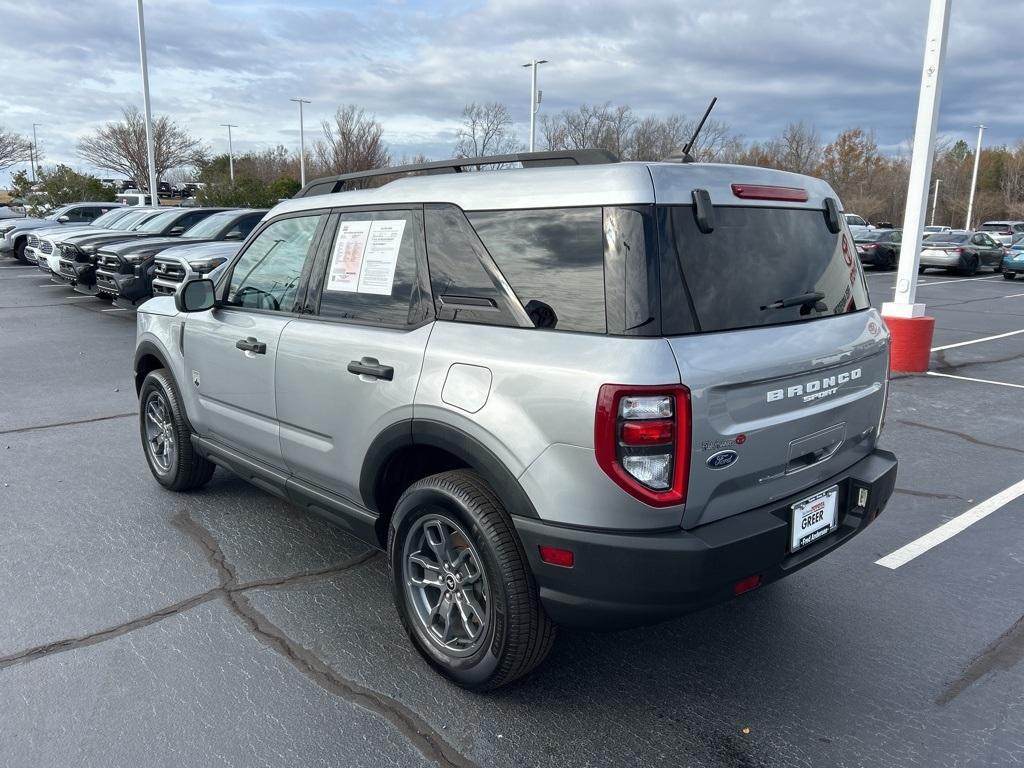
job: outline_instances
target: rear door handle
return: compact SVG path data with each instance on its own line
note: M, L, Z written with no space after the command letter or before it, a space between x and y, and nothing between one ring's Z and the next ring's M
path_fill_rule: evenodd
M380 364L376 358L368 357L364 357L360 360L356 361L350 361L347 367L348 372L357 375L363 375L375 378L391 381L394 375L394 369L393 367Z
M267 348L266 343L260 342L254 337L246 337L248 338L236 341L235 345L237 349L256 354L266 354Z

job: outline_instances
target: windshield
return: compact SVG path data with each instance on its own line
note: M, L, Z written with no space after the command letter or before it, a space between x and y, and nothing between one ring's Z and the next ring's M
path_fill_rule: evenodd
M684 332L688 323L695 331L718 331L810 320L869 308L863 274L848 232L833 235L821 210L756 207L714 206L714 230L705 234L699 229L691 206L662 207L657 218L661 250L662 302L666 333ZM688 297L694 311L688 319L684 297Z
M91 225L97 227L105 228L112 224L124 216L126 212L123 208L115 208L105 213L94 219Z
M127 208L128 213L112 224L108 225L108 228L121 231L126 231L130 230L136 225L155 214L154 211L146 209L138 210L139 209Z
M135 231L151 233L159 233L166 227L172 224L182 213L178 210L173 210L159 213L136 229Z
M214 214L197 223L183 233L183 238L209 238L215 236L221 229L229 224L239 216L238 211L228 211Z
M962 234L938 233L924 238L924 242L937 243L963 243L967 241L969 237L968 235Z
M857 235L855 239L859 242L869 242L882 239L887 233L876 231L869 231Z
M1010 225L1006 223L984 223L979 229L979 231L996 232L1004 232L1008 233L1012 230Z
M926 226L923 230L927 233L937 233L942 232L945 230L940 226Z

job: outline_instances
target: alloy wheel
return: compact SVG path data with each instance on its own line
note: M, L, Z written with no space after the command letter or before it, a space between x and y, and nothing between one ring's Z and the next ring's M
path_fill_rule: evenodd
M154 465L163 473L169 472L174 464L176 453L174 427L165 395L159 391L152 391L148 396L143 407L146 438L146 449Z

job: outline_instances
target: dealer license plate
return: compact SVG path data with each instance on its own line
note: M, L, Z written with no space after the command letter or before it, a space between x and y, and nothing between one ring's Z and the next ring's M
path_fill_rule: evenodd
M837 485L792 505L792 522L790 551L794 552L802 548L835 530L837 526L837 511L838 487Z

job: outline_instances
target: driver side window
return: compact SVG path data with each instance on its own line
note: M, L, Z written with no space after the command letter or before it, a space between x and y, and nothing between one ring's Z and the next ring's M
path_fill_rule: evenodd
M234 265L225 305L285 312L294 312L304 266L313 248L314 236L324 215L312 215L282 219L271 224L259 234Z

